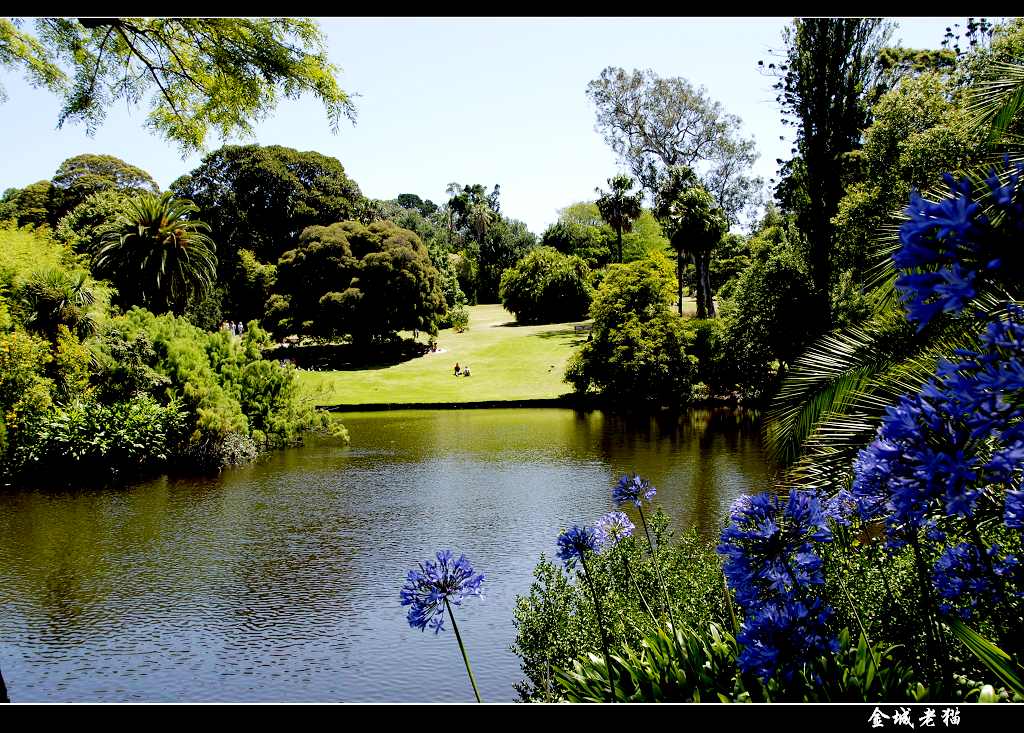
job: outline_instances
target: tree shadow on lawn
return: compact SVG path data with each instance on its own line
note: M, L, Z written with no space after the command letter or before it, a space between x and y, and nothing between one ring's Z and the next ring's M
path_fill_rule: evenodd
M531 334L533 337L545 339L564 339L567 337L573 338L574 345L578 345L586 342L589 331L577 332L573 327L568 328Z
M264 351L264 357L270 359L287 359L302 369L316 371L356 371L385 369L429 353L429 346L412 339L404 338L399 340L377 344L321 344L283 348L279 346Z
M556 324L534 323L521 323L515 320L498 324L492 324L492 327L522 327L531 326L533 327L549 325L567 325L570 330L574 330L574 325L586 325L588 321L568 322L561 322Z

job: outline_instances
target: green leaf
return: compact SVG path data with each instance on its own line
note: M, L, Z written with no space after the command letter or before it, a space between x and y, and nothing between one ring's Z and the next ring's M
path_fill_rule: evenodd
M949 628L953 635L1013 692L1024 695L1024 679L1021 668L1014 663L1009 655L990 641L966 625L959 618L951 617L944 620L945 625Z

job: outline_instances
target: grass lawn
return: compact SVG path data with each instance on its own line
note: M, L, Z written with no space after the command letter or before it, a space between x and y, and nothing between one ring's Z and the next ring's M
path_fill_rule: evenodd
M574 350L586 340L587 333L575 333L573 322L535 326L517 326L513 316L499 304L470 306L470 328L464 333L442 330L438 336L438 351L394 366L342 371L300 371L300 382L313 396L317 405L384 403L461 402L554 398L568 393L572 390L562 379L567 362ZM455 377L452 371L456 362L471 367L472 377ZM420 333L420 340L426 341L427 335Z

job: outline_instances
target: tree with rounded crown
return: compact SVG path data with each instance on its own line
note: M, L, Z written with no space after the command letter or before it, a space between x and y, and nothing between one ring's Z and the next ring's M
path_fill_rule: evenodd
M208 234L210 227L203 222L190 217L199 211L192 201L175 198L170 191L161 195L141 194L128 200L124 209L104 236L93 264L96 274L110 278L119 289L119 298L124 305L141 305L155 312L172 311L180 315L191 300L208 293L216 279L216 246Z
M58 219L70 212L93 194L111 190L129 194L145 192L160 193L159 187L147 172L114 156L101 154L81 154L63 161L52 178L52 183L58 196Z
M345 221L326 226L311 226L303 231L295 248L284 253L278 263L274 293L267 302L268 320L278 333L302 332L325 337L349 336L355 341L365 343L393 338L398 330L417 329L436 334L438 320L447 311L439 272L432 264L426 247L415 233L387 221L376 221L367 226L355 221Z
M629 194L635 182L629 175L617 175L607 180L611 190L606 193L599 188L595 189L599 195L596 204L604 220L617 232L617 261L621 263L623 258L622 245L622 233L632 231L634 221L639 218L642 212L642 193Z

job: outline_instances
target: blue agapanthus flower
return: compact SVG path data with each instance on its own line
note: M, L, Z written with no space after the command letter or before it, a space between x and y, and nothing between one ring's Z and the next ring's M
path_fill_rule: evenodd
M854 478L851 494L857 512L864 519L886 518L890 545L899 545L908 532L919 530L936 517L973 517L981 497L995 485L1017 485L1024 470L1024 410L1015 406L1024 390L1024 311L1012 305L1007 316L993 319L980 339L980 350L958 350L957 361L939 361L936 378L928 381L917 395L905 395L887 409L875 441L859 453L854 465ZM1007 522L1014 522L1013 497L1007 494Z
M649 482L638 475L634 474L631 478L624 475L612 491L612 497L617 507L631 501L637 508L641 508L643 500L650 501L655 496L656 490Z
M420 570L411 570L401 591L401 606L410 605L407 619L411 627L425 630L428 625L438 634L443 628L446 599L451 605L460 606L463 599L469 596L482 596L481 586L485 577L481 574L476 574L471 564L464 554L454 561L450 549L436 552L437 561L426 560L419 565Z
M734 509L728 526L723 530L717 551L725 557L723 569L741 607L749 609L784 598L794 597L809 587L824 584L821 559L815 552L815 542L830 542L833 537L825 513L817 496L813 492L793 490L785 502L776 494L766 492L751 496L748 502Z
M791 682L805 663L816 657L837 652L839 648L838 640L829 633L827 626L833 612L817 598L805 601L788 598L768 603L754 610L747 612L737 638L743 648L736 662L743 672L755 674L766 682L776 676L786 683Z
M597 535L594 529L590 527L581 527L574 525L572 528L561 533L557 539L558 551L557 555L564 562L566 567L571 569L586 551L598 552L599 549Z
M936 589L943 601L940 605L940 611L947 614L955 611L964 619L970 619L979 605L990 605L1002 601L1008 591L1019 598L1023 594L1018 590L1024 581L1024 574L1016 556L1012 554L1002 556L999 544L986 548L983 554L974 544L962 543L945 549L933 568L933 578Z
M595 522L594 529L598 545L603 549L611 548L621 540L632 535L635 526L624 512L613 511L604 515Z
M951 196L937 202L927 201L917 191L913 191L906 212L908 219L900 228L901 248L892 256L896 266L905 272L895 282L910 321L917 323L920 331L940 313L959 313L976 294L979 283L1004 267L1007 246L1017 241L1016 232L999 231L982 211L983 205L973 194L971 181L967 178L957 181L946 173ZM985 181L988 202L1011 223L1010 228L1020 230L1022 205L1018 200L1021 167L1019 163L1004 183L994 169Z
M766 492L734 502L730 512L730 523L722 533L718 552L724 556L724 573L745 616L737 639L743 647L737 662L742 671L755 674L765 681L776 676L789 683L806 662L817 656L838 650L838 643L827 628L833 612L816 594L824 579L821 559L815 550L816 543L832 541L833 537L828 525L828 516L815 492L792 490L787 500Z
M1004 513L1004 522L1010 529L1024 530L1024 491L1018 490L1010 490L1006 494Z

